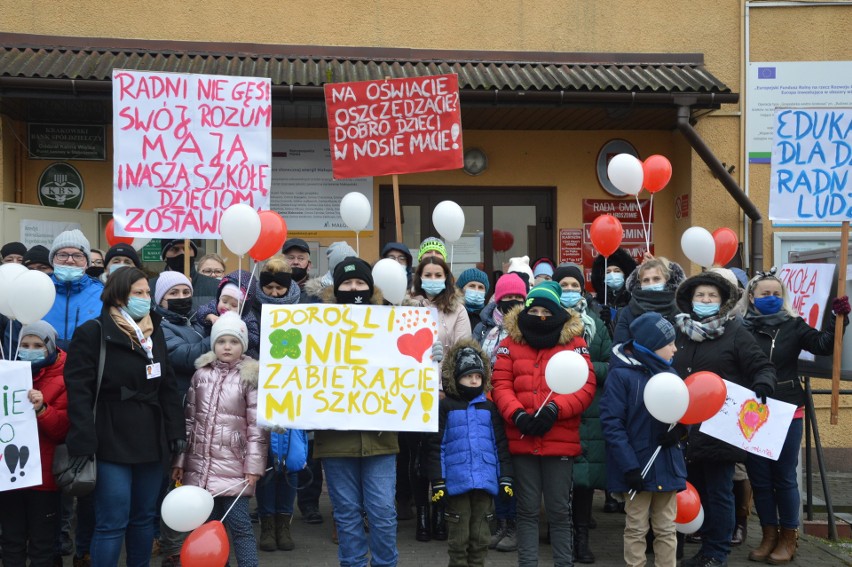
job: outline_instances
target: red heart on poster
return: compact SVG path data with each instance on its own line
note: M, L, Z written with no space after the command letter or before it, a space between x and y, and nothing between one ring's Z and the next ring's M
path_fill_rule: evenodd
M399 337L397 341L397 346L400 353L406 356L409 356L422 363L424 353L432 344L433 340L432 335L432 331L428 329L421 329L413 334L405 334Z

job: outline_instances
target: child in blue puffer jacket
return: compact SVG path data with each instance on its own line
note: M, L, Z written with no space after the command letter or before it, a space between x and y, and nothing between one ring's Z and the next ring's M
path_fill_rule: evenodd
M457 341L444 360L442 367L443 387L446 397L439 402L439 433L430 436L429 471L433 489L433 502L437 503L445 499L448 524L450 565L483 566L491 537L488 521L493 505L493 497L497 495L508 498L512 496L512 464L502 418L495 404L484 395L490 388L490 365L487 355L472 338Z

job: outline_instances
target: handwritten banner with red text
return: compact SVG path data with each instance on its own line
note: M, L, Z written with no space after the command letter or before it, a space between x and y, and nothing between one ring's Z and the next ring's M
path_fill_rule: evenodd
M791 308L812 327L818 330L822 329L823 319L828 306L832 284L835 278L836 264L815 264L783 264L777 275L787 289ZM802 349L799 360L815 360L814 355Z
M256 209L268 209L271 183L271 80L267 78L162 73L113 70L114 179L113 202L117 234L130 236L202 238L219 238L219 216L231 205L244 202Z
M448 74L401 79L325 84L325 94L329 136L332 153L333 175L335 179L455 169L463 167L463 151L457 74Z

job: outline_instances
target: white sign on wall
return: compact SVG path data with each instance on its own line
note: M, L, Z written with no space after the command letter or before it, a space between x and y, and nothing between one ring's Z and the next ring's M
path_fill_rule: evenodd
M70 230L82 230L80 223L74 222L37 220L33 219L22 219L20 222L20 240L28 249L39 244L50 249L55 238L61 233Z

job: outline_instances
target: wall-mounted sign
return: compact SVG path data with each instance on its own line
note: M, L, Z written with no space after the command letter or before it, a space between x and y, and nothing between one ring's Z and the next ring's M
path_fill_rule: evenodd
M633 145L625 140L619 139L614 139L605 143L599 152L597 157L596 168L598 180L602 188L608 193L616 197L623 197L627 195L615 187L610 181L608 177L607 169L609 161L617 154L626 153L638 158L639 156L638 152Z
M106 160L105 139L105 126L93 125L53 124L30 123L28 127L28 146L30 159Z
M84 196L84 186L82 176L72 165L62 162L58 162L47 167L39 177L37 190L40 205L45 206L72 209L80 209Z
M690 213L689 208L689 194L683 194L676 197L675 204L675 219L684 219L688 218Z
M649 199L640 199L641 209L641 213L636 200L596 199L583 199L582 205L583 219L583 223L590 223L600 216L608 214L614 217L623 223L636 223L653 221L653 213Z
M559 228L559 244L560 248L559 257L559 264L569 262L577 264L582 264L583 260L582 250L583 240L583 230L579 229Z

